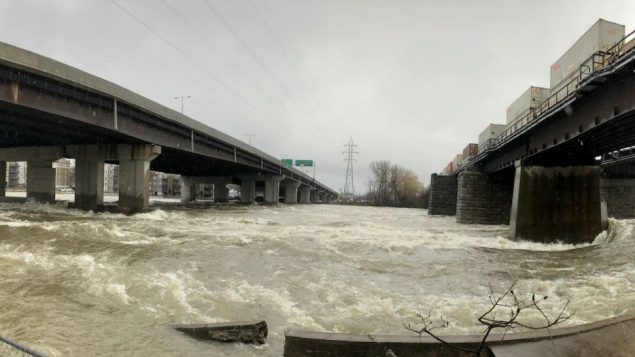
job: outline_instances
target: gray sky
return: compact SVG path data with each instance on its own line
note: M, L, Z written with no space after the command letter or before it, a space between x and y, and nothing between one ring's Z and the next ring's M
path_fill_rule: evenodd
M338 190L343 186L346 167L342 152L349 135L360 146L355 179L357 189L365 190L370 175L368 165L373 160L389 160L414 170L427 185L430 173L438 171L469 142L476 142L478 134L489 122L504 123L506 107L530 85L549 86L549 66L574 43L577 38L600 17L626 25L626 33L635 30L635 1L532 1L316 0L164 0L115 0L151 29L147 28L109 0L0 0L0 40L53 58L119 84L160 103L178 110L180 105L174 96L191 95L185 104L185 114L246 142L246 133L255 134L251 144L277 157L316 160L318 179Z

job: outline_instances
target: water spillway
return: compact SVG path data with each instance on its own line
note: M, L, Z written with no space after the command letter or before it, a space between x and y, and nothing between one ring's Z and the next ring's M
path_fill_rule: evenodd
M52 356L115 355L190 355L281 356L285 330L296 329L361 334L408 334L401 325L405 321L415 322L418 308L441 314L451 321L444 334L479 333L476 316L489 306L487 282L500 292L518 279L518 292L550 295L546 311L554 316L568 298L575 313L568 325L591 322L630 312L635 304L635 237L631 236L635 221L611 219L609 231L601 234L593 244L578 245L514 242L507 239L508 226L457 225L451 217L429 217L422 210L324 205L270 206L184 206L154 201L155 211L134 216L68 210L59 205L0 203L0 332ZM259 347L205 342L191 339L169 328L171 324L263 319L269 324L268 344Z

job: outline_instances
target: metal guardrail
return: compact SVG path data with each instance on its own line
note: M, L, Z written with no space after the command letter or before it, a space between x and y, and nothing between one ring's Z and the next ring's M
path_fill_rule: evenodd
M514 138L518 132L529 124L541 120L556 107L565 102L573 98L585 81L594 74L598 73L617 63L622 57L635 51L635 31L632 31L608 50L595 52L586 60L570 75L558 85L558 89L537 107L530 111L522 117L509 124L505 130L497 137L489 140L484 150L479 149L479 154L486 152L504 144Z
M7 337L0 335L0 356L5 357L47 357L41 353L23 345Z
M578 91L586 82L592 76L603 72L610 69L626 56L635 54L635 30L626 35L614 45L605 51L599 51L594 53L578 67L579 68L561 82L562 83L555 87L559 88L536 108L530 110L523 116L509 124L505 130L495 138L491 138L481 146L479 143L478 154L470 160L466 160L461 166L453 169L455 173L470 163L479 160L486 155L489 151L497 148L515 138L529 124L543 120L556 108L570 100L572 100Z

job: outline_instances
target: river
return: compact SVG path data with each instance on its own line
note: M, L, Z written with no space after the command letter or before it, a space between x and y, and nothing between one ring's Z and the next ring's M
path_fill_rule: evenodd
M417 309L433 310L433 314L442 314L451 322L444 334L477 332L476 315L488 307L488 282L499 292L518 279L518 292L550 295L545 311L554 315L568 298L575 313L569 324L585 323L633 311L635 296L635 239L631 233L635 221L611 220L609 232L601 234L593 244L579 246L508 241L506 226L457 225L452 217L428 217L424 210L326 205L232 206L179 205L154 201L152 212L131 216L64 209L62 205L0 203L0 332L52 356L189 356L281 356L286 329L302 329L363 334L372 333L407 334L401 323L415 320ZM259 347L236 344L222 344L198 341L172 330L169 324L227 321L265 319L269 326L268 343Z

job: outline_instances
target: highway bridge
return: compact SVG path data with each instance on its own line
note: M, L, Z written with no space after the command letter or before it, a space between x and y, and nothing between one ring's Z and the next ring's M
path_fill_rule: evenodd
M495 224L510 224L510 237L545 242L561 241L575 243L592 241L606 224L606 217L628 218L635 217L635 170L632 149L635 145L635 67L634 32L606 51L597 51L575 71L571 78L538 107L519 120L507 126L503 132L479 149L479 154L467 163L447 176L432 174L429 214L455 215L458 223Z
M103 187L104 163L116 163L120 164L119 205L123 212L132 213L147 209L149 201L148 184L149 170L182 175L184 186L181 190L185 201L192 199L193 186L197 183L213 184L215 198L227 198L227 184L240 184L241 202L248 203L255 201L257 187L264 187L264 200L268 203L278 203L280 196L287 203L326 202L336 198L337 192L298 170L286 166L279 160L241 141L115 84L49 58L0 42L0 162L13 161L27 161L27 198L48 202L55 200L55 172L51 163L63 157L76 159L76 183L75 204L78 208L92 210L103 206ZM6 165L0 165L0 195L5 196L5 175Z

